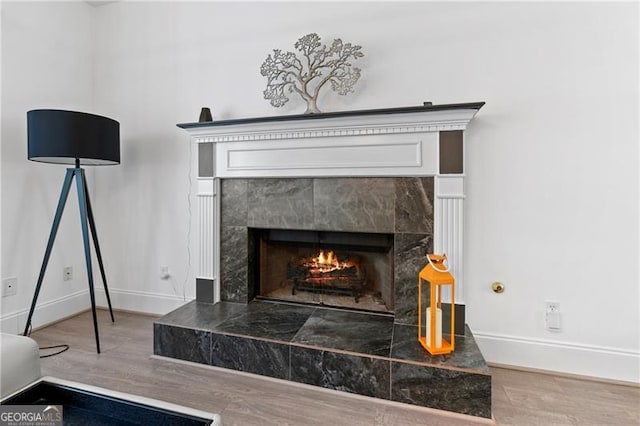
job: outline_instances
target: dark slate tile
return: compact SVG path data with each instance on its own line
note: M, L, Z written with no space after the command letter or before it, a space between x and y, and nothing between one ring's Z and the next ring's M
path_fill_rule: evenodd
M349 355L328 351L305 348L291 345L291 381L368 396L384 399L389 399L390 395L390 369L389 360L361 356Z
M270 339L289 343L311 315L315 308L300 306L266 302L254 301L247 306L247 311L243 314L221 323L214 330L218 332L261 338Z
M154 354L167 357L205 364L210 364L210 354L211 336L209 332L187 328L154 323Z
M224 368L282 379L289 379L289 345L255 339L212 333L211 338L211 365Z
M456 336L455 341L455 348L452 354L431 356L422 346L417 340L417 327L397 324L394 325L392 348L391 351L391 358L398 360L405 360L418 362L437 367L452 367L462 369L468 369L478 373L490 374L490 371L480 351L470 330L467 329L467 334L464 336ZM446 335L445 339L450 339Z
M431 367L392 361L391 370L391 399L394 401L487 418L491 418L491 376L447 369Z
M211 330L221 323L229 319L239 316L246 312L247 308L246 304L226 302L219 302L215 304L203 303L192 301L156 320L155 323L171 325L203 330Z
M434 181L433 177L404 177L395 179L395 232L406 233L422 233L433 234L433 225L434 185Z
M387 178L320 178L314 180L313 194L314 216L314 223L316 228L322 230L350 231L359 232L379 232L394 233L394 201L395 191L393 179Z
M222 179L220 188L221 194L221 207L220 214L221 226L247 226L248 211L247 196L247 189L248 181L245 179Z
M426 254L432 252L432 236L428 234L399 233L394 235L395 245L394 249L395 301L395 319L397 323L412 325L417 325L417 296L418 290L417 285L419 272L427 264Z
M248 226L262 228L301 229L311 229L313 224L313 188L312 179L250 179L248 185Z
M246 227L234 226L221 227L220 252L221 300L226 301L244 303L248 303L248 265L247 261L248 253L248 231Z
M302 327L293 340L296 343L331 349L336 349L365 354L389 357L391 341L393 329L393 318L379 315L324 309L317 309Z

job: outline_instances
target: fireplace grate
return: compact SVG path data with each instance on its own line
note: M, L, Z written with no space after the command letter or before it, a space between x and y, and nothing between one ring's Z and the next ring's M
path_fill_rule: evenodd
M341 265L339 260L335 263L339 266L335 266L331 262L320 263L306 257L299 257L295 260L291 261L287 264L286 275L287 279L292 281L292 295L296 295L297 291L303 291L332 294L340 294L351 295L354 299L355 303L358 303L364 289L366 280L366 270L361 264L361 259L357 256L352 256L349 260ZM336 259L340 258L336 254Z

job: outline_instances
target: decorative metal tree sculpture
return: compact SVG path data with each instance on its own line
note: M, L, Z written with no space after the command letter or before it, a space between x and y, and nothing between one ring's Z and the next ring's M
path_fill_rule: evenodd
M317 104L318 95L321 89L330 82L332 90L341 95L346 95L352 91L361 74L360 68L353 67L349 60L363 57L361 46L348 43L343 43L341 39L334 39L330 46L321 43L318 34L312 33L299 38L294 47L303 54L301 59L293 52L284 52L279 49L273 49L273 55L269 54L261 67L261 75L268 78L267 87L263 93L265 98L273 107L281 107L290 100L286 93L297 93L307 102L307 109L305 113L320 113Z

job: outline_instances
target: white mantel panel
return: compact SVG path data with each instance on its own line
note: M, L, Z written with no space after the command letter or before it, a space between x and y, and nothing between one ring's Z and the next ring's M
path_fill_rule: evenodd
M215 187L213 178L208 178L197 177L197 196L213 196Z
M284 177L307 176L388 176L411 175L436 175L438 170L438 137L436 132L424 133L335 137L329 137L299 140L266 140L246 142L221 142L216 144L216 177Z
M442 198L464 198L464 175L441 175L437 177L436 189L436 193L437 197Z

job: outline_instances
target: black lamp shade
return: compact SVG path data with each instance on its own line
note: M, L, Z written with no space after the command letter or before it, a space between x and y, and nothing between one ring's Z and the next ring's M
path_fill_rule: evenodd
M120 163L120 152L119 123L113 119L92 114L72 111L45 109L27 111L28 140L28 159L34 161L63 164L75 164L77 159L83 165L112 165Z

